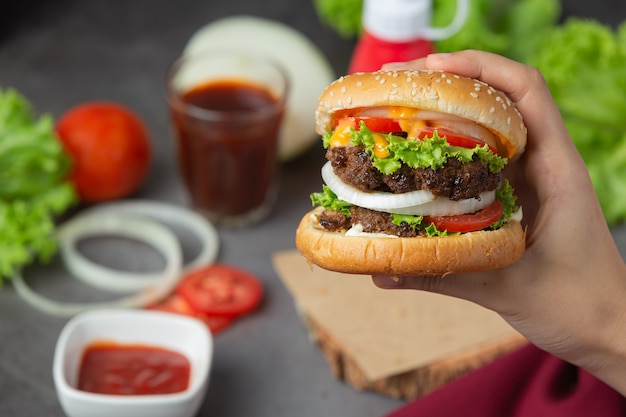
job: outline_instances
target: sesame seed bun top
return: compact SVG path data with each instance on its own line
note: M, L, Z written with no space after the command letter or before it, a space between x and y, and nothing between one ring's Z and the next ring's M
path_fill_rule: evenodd
M442 71L412 70L380 71L370 73L357 73L339 78L329 85L320 97L316 111L316 132L321 135L333 129L335 112L342 110L359 109L372 107L401 106L439 112L457 116L474 122L490 130L499 139L498 147L503 156L513 160L525 150L527 136L527 130L520 113L507 95L481 81Z

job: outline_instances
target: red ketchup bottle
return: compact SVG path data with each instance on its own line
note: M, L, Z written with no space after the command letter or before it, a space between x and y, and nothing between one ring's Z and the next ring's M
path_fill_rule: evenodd
M392 62L404 62L426 56L434 51L433 41L447 38L455 34L463 25L466 19L468 10L468 0L457 0L457 13L449 26L441 28L434 28L430 27L432 15L432 0L364 0L362 17L363 33L356 46L347 73L376 71L385 63Z

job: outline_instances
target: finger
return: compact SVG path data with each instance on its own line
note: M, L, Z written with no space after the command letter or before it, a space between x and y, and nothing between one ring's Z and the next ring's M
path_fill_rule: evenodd
M426 57L404 62L392 62L383 64L381 68L383 70L396 70L417 69L425 69L426 67L425 62L426 64Z
M442 292L443 288L440 285L442 276L438 275L433 275L413 276L407 277L403 276L379 275L372 275L373 283L378 287L384 289L411 289L428 291L433 292Z
M540 87L543 93L547 88L540 73L532 67L511 60L502 56L486 52L469 50L452 53L440 54L432 54L427 57L425 64L428 69L449 71L464 76L481 80L504 92L515 102L522 101L533 88Z
M526 179L538 189L540 201L545 202L554 197L572 195L563 191L563 187L587 188L591 187L585 164L572 141L568 133L557 106L553 99L541 73L533 67L519 63L498 55L485 52L468 50L447 54L430 54L426 59L426 68L444 70L481 80L506 93L516 104L517 108L521 113L528 128L528 141L524 164Z
M532 67L495 54L479 51L468 50L453 53L439 54L432 54L427 57L403 63L389 63L382 67L386 69L429 69L450 71L460 75L481 80L504 92L515 102L518 109L522 114L528 128L530 137L539 138L539 140L530 143L528 147L548 147L541 152L549 159L554 156L561 155L564 151L568 153L568 158L576 158L579 154L571 141L561 118L560 113L540 72ZM554 138L550 140L541 140L546 137Z
M469 273L440 275L401 276L395 277L383 275L372 275L373 284L380 288L391 290L391 289L416 290L445 295L470 301L502 314L512 314L527 300L532 298L524 295L541 286L532 282L541 281L535 269L537 260L531 255L522 258L514 264L503 268L492 270Z
M553 137L553 140L538 140L532 146L549 146L552 151L562 151L563 142L567 142L567 148L574 148L563 123L558 109L552 97L542 74L535 68L492 53L468 50L449 54L431 54L426 59L426 67L430 69L436 69L448 71L469 77L481 80L504 92L515 102L518 109L522 114L529 131L529 135L536 138Z

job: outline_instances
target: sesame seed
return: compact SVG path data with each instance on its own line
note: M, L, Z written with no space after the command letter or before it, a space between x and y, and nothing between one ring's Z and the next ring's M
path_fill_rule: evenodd
M398 86L398 84L396 83L392 83L392 87L395 88L399 87Z
M497 102L501 102L502 100L503 99L499 96L497 96L496 99Z
M491 113L495 113L495 107L491 107L489 111Z
M392 95L396 95L398 92L398 90L396 89L394 89L390 91L391 96Z
M510 125L511 123L511 117L508 117L507 120L507 125Z
M436 79L435 81L436 83L440 83L442 81L440 79Z
M352 97L350 96L347 97L347 102L349 105L352 104Z
M417 94L417 89L415 88L414 87L411 91L411 95L414 96Z
M334 97L334 91L330 91L329 94L331 97Z
M452 84L454 82L452 80L448 79L446 79L446 83L448 84Z
M477 98L480 96L475 92L471 92L470 94L473 98Z
M347 90L345 86L344 85L341 89L341 93L345 94Z
M445 73L441 73L441 78L446 78L446 74Z
M380 84L384 84L386 81L386 79L385 78L381 78L380 80Z
M363 81L359 81L355 84L359 87L361 87L363 83L361 82Z

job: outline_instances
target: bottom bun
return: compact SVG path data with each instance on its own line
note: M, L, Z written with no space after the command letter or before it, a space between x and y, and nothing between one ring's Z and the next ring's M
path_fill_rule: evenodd
M321 228L318 220L323 208L319 207L304 215L296 232L296 246L308 261L325 269L339 272L356 274L413 275L441 275L497 269L515 263L525 252L525 233L519 221L509 221L500 229L493 231L478 231L454 236L432 237L395 238L359 236L347 236L341 232L331 232Z

